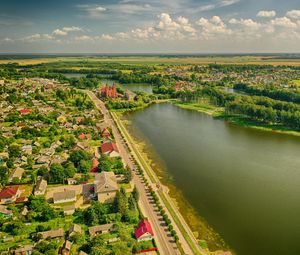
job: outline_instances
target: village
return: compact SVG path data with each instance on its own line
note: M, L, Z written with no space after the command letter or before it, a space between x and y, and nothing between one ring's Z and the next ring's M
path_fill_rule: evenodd
M104 120L103 115L93 104L84 92L69 87L54 80L41 78L22 78L24 79L1 82L0 129L1 138L0 145L0 246L1 254L91 254L109 254L105 251L113 250L115 254L131 254L142 250L155 253L154 233L149 221L141 215L138 205L139 194L134 185L131 172L122 159L111 128ZM113 98L117 96L116 87L100 89L100 96ZM99 242L103 244L99 250ZM96 246L99 251L95 253Z

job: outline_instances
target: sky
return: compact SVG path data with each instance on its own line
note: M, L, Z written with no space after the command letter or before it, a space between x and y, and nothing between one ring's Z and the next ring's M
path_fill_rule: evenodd
M300 0L141 0L137 1L131 0L0 0L0 53L270 53L285 52L300 53Z

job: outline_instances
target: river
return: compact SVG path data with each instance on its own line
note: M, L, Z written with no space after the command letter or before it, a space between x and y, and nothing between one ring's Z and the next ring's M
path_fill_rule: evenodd
M131 133L138 138L148 142L160 158L153 160L162 161L169 178L192 206L224 239L238 255L300 255L300 138L242 127L221 120L217 120L208 115L190 110L182 109L170 104L155 104L143 110L127 114L123 117L131 122Z

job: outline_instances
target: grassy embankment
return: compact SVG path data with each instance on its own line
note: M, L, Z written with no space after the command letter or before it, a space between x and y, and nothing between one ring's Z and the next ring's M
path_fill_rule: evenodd
M233 115L229 115L225 113L224 108L214 106L208 103L190 103L177 101L173 103L175 105L182 108L187 109L194 110L205 113L217 118L223 119L231 123L236 124L240 126L252 128L265 131L269 131L284 134L298 136L300 136L300 132L280 125L272 124L268 124L256 121L250 120L249 118L242 116Z

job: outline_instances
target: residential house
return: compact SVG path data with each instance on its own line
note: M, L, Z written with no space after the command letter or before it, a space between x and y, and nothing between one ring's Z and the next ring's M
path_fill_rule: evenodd
M106 128L104 128L101 134L101 135L103 138L106 137L110 137L111 135L108 129Z
M19 188L19 186L13 186L9 187L4 187L0 192L0 204L4 204L11 203L15 202L18 197L20 196L21 192Z
M63 255L69 255L71 250L72 244L70 241L66 240L61 249L61 250L60 254Z
M77 180L73 178L68 178L67 180L67 184L70 185L76 185L77 184Z
M95 236L93 235L107 233L114 231L116 229L116 225L112 223L108 223L110 224L104 224L96 226L89 227L89 232L90 236Z
M63 210L65 215L72 215L75 211L75 205L73 204L74 205L69 205L63 206Z
M30 145L26 145L22 146L22 152L27 155L31 155L32 153L32 146Z
M11 217L13 214L11 210L8 210L6 206L4 205L0 205L0 218L3 217Z
M76 233L81 234L83 234L83 231L80 225L76 224L73 224L70 228L68 233L69 235L69 237L75 235Z
M86 150L88 150L90 147L89 143L87 141L83 141L81 142L77 142L76 145L75 149Z
M74 190L65 190L61 192L55 192L53 195L53 200L54 204L59 203L73 202L76 201L76 194Z
M17 255L28 255L32 254L33 250L33 245L29 244L25 245L19 247L15 249L14 254Z
M26 217L29 211L27 206L24 206L20 212L20 216L25 217Z
M97 172L98 170L99 161L95 158L92 160L92 166L90 171L93 172Z
M118 157L120 156L119 151L115 143L113 142L106 142L101 145L101 149L102 153L109 156L110 157Z
M17 167L18 168L14 169L10 176L8 180L10 181L8 182L12 182L15 178L16 179L20 180L21 179L23 174L25 171L23 168Z
M119 190L116 178L114 173L112 172L104 172L106 171L99 173L95 174L94 189L96 196L97 194L98 200L102 203L109 203L113 202L116 196L117 191Z
M152 240L154 236L154 232L153 231L150 223L147 219L143 219L138 225L138 226L134 233L137 240L139 241L143 241Z
M63 237L64 235L64 229L62 228L58 228L60 229L46 231L42 232L39 232L38 235L42 239L54 238Z
M47 181L45 180L40 176L41 177L38 177L37 183L34 191L34 195L44 195L47 187Z

